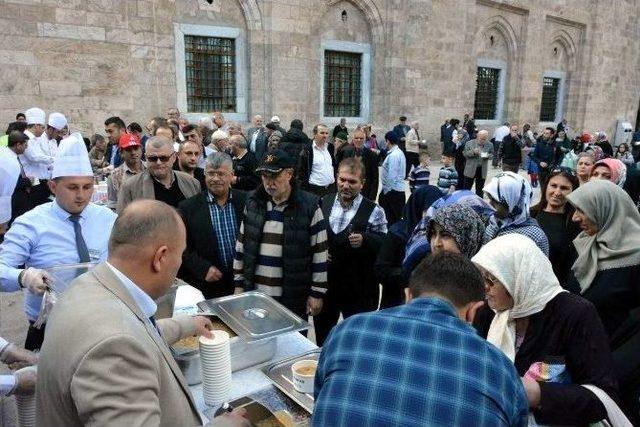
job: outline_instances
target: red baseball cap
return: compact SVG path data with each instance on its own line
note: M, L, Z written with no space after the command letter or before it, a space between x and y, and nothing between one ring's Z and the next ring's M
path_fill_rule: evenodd
M119 138L119 143L118 141L119 148L124 149L131 147L137 146L141 146L141 145L139 137L133 134L126 133Z

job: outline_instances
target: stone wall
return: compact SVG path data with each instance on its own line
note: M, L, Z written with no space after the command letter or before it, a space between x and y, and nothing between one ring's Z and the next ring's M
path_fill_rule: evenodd
M0 123L7 124L17 112L32 106L65 113L73 128L87 133L102 130L104 118L114 114L141 123L178 103L174 23L236 28L246 40L246 48L242 53L246 66L246 120L255 114L280 116L285 126L294 118L301 118L309 129L321 116L322 43L327 40L349 42L369 46L371 54L369 106L369 120L380 129L393 125L401 113L421 122L424 136L435 143L442 120L473 112L477 59L500 61L506 64L505 94L502 119L513 122L538 124L542 77L547 70L565 73L565 115L575 129L614 131L616 119L635 120L640 98L640 28L637 24L640 8L638 2L623 0L534 0L451 0L446 2L427 0L214 0L210 6L205 0L0 0Z

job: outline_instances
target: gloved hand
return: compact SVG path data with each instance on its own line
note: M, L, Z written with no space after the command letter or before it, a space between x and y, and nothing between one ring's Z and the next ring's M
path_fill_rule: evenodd
M28 350L19 347L12 343L10 343L0 354L0 361L8 365L13 370L36 364L38 359L37 354Z
M36 384L37 376L37 366L31 366L19 370L14 373L14 376L16 380L16 384L14 388L9 394L22 395L31 395L35 393Z
M22 285L26 288L32 293L36 295L42 295L48 286L51 282L51 278L47 272L43 270L30 267L21 272L21 281Z

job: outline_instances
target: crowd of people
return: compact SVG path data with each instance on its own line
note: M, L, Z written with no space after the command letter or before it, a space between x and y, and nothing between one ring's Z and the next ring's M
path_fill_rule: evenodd
M200 290L207 299L256 290L272 297L301 317L313 316L316 343L322 348L315 380L314 425L584 425L606 420L618 426L640 423L640 193L638 162L640 140L613 148L604 133L575 135L565 120L537 135L532 127L504 124L493 132L477 128L472 118L447 120L441 128L439 146L420 137L420 124L403 117L379 139L369 123L350 128L344 119L333 128L317 123L307 136L302 120L294 119L286 131L278 118L254 117L250 128L227 122L221 112L192 124L174 108L142 125L113 116L104 121L104 133L86 138L72 131L64 114L32 108L18 115L0 142L0 291L24 291L27 337L23 346L0 339L0 360L16 371L0 378L1 394L36 394L40 425L123 424L179 425L200 420L187 385L171 358L167 345L192 334L210 335L210 321L200 316L155 320L156 301L178 277ZM44 325L38 323L43 294L52 283L47 268L74 263L96 263L96 267L76 281ZM241 411L214 418L213 425L246 425ZM431 175L431 154L441 153L441 169ZM105 185L107 197L97 200L93 189ZM533 187L541 186L541 200L533 206ZM500 167L502 171L486 182L490 169Z

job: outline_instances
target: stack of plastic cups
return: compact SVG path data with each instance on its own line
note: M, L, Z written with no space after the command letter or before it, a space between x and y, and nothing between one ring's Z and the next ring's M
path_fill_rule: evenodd
M232 373L229 336L228 332L216 330L214 333L214 338L209 338L201 336L199 340L200 348L200 354L202 367L203 391L204 400L207 405L215 407L228 400L231 389L232 381L231 377Z
M16 401L18 424L21 427L34 427L36 424L36 413L35 394L34 394L24 396L20 395L15 395Z

